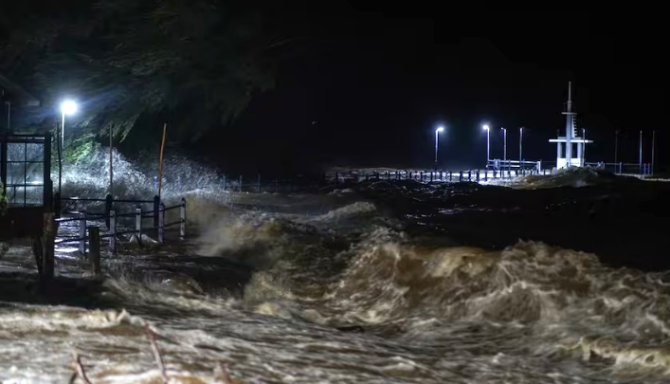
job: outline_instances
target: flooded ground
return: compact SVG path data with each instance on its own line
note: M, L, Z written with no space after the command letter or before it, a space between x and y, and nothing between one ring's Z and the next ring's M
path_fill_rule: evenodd
M105 279L93 278L72 244L57 248L57 280L43 292L39 290L28 245L16 241L0 263L0 381L16 383L64 383L73 376L72 351L78 352L91 383L159 383L162 379L143 326L145 321L151 324L171 382L226 382L216 368L225 363L235 383L666 383L670 378L670 276L666 272L663 218L669 206L662 201L668 184L603 178L584 182L580 188L551 185L550 180L526 180L524 190L471 184L424 184L408 181L373 181L351 185L332 185L310 194L239 194L200 189L186 193L190 236L184 243L168 233L168 245L138 247L125 242L116 255L103 254ZM60 230L76 232L76 228L65 226Z

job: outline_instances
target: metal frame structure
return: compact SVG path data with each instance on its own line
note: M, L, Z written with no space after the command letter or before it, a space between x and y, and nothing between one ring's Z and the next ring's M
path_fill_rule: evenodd
M41 237L44 230L44 212L52 212L52 183L50 178L51 164L51 133L30 135L26 134L0 134L0 180L7 195L8 205L7 215L0 217L0 238L33 237ZM41 181L27 183L27 172L28 164L42 163L42 173ZM42 145L41 160L28 160L27 149L29 145ZM8 184L9 171L12 165L23 166L23 179L12 178ZM23 145L23 159L10 159L10 146ZM28 200L28 188L41 188L41 200L32 201ZM11 193L12 188L15 192L23 188L23 196L19 196L15 193Z

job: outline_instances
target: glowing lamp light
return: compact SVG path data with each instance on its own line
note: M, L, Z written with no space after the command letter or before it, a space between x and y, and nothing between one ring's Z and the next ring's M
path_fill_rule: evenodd
M483 128L483 129L488 131L489 130L489 126L488 125L484 125Z
M71 115L77 112L77 105L75 102L71 101L67 100L69 101L64 101L61 105L61 112L65 115Z
M441 127L437 128L436 132L442 132L444 131L444 127Z

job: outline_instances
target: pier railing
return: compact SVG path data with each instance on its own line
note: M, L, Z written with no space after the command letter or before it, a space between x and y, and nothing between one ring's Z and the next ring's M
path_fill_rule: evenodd
M530 169L518 168L516 169L480 169L461 171L432 171L414 170L392 171L361 171L336 172L331 176L331 180L337 183L356 182L371 180L411 180L423 182L487 182L493 180L502 180L531 175L551 175L551 170L545 169L540 171L536 169Z

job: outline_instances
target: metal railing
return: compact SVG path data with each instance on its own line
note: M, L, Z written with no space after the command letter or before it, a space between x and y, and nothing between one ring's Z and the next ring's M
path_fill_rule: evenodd
M487 164L486 168L489 169L501 170L524 169L534 169L538 171L538 172L542 170L542 161L508 160L490 159Z
M55 244L72 243L78 243L79 251L82 255L86 255L86 243L89 239L90 230L89 223L94 222L105 221L108 233L100 236L101 239L105 238L109 239L109 249L112 253L116 251L117 236L132 234L137 236L139 244L142 240L142 234L149 231L157 231L157 242L162 245L165 241L165 229L179 224L179 234L180 240L184 240L186 236L186 200L182 198L180 204L168 207L162 202L157 203L158 208L151 211L144 211L141 207L137 207L134 212L117 213L115 209L110 209L104 213L100 214L85 212L75 212L76 217L63 217L56 219L57 223L62 224L72 222L79 222L78 236L57 235ZM120 218L134 218L134 228L119 231L118 224ZM177 209L180 211L178 220L171 222L166 222L166 212ZM112 200L119 203L146 203L155 201L133 200ZM152 227L143 227L142 223L144 218L155 218ZM77 199L81 201L100 202L108 202L110 199ZM74 198L65 198L69 200Z
M551 174L551 170L545 169L541 171L535 168L526 169L524 168L517 168L515 169L508 169L496 170L498 169L482 170L478 169L454 172L452 171L427 171L417 170L389 171L379 172L375 171L365 172L337 172L331 176L331 180L337 183L356 182L372 180L411 180L423 182L484 182L495 179L512 179L510 178L532 175L546 175Z
M629 163L625 163L621 162L617 163L607 163L603 162L597 163L586 162L585 165L610 171L616 174L632 175L645 176L651 176L653 173L653 169L651 164Z

